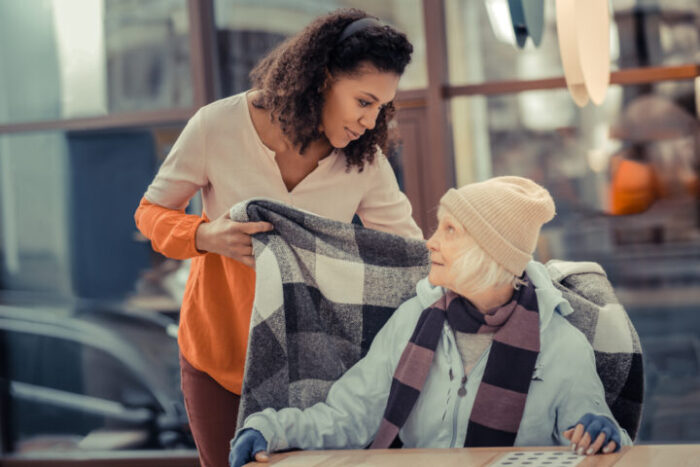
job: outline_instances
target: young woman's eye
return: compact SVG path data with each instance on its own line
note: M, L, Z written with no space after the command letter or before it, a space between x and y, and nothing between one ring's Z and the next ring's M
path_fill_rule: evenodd
M372 104L368 101L362 99L358 99L358 100L360 107L366 107Z

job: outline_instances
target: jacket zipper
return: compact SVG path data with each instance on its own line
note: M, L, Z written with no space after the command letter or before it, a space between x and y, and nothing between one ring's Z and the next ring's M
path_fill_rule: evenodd
M454 347L456 350L456 345L453 340L452 330L446 324L445 331L449 347L445 349L446 351L449 368L449 373L450 381L453 381L454 377L452 366L452 351ZM455 447L456 434L457 430L457 424L459 411L459 407L462 397L456 396L455 404L453 412L453 420L452 435L450 445L450 447Z
M457 397L455 402L455 406L453 416L453 423L452 438L449 446L453 448L457 446L455 446L457 428L457 424L459 411L459 407L462 397Z
M465 391L463 395L456 397L455 408L453 414L453 423L452 438L450 443L450 447L454 448L456 440L457 427L459 411L459 406L461 401L466 395L466 384L467 378L465 373L462 378L461 384ZM491 345L484 351L475 365L474 365L472 370L478 366L490 350L491 346ZM450 378L452 381L452 369L450 365ZM451 345L453 343L450 339ZM451 357L449 360L451 361Z

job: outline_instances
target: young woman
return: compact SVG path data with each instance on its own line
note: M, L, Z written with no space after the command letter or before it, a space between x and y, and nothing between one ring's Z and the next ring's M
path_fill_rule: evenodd
M417 284L417 295L398 308L374 340L368 353L332 386L325 401L304 410L288 408L277 411L268 409L249 416L231 446L230 465L238 466L253 459L264 461L268 452L292 448L312 449L361 448L372 442L372 447L387 448L399 440L406 447L538 446L570 443L579 454L609 453L632 441L615 421L605 401L604 389L597 374L593 350L585 337L559 313L571 307L552 284L544 266L531 260L542 225L552 219L556 209L548 192L534 182L518 177L500 177L450 190L441 198L437 230L427 243L432 258L429 276Z
M226 465L229 441L234 434L243 374L255 280L250 235L273 228L267 223L236 223L226 216L232 204L254 197L267 197L337 220L350 222L356 213L367 227L421 239L423 235L412 218L410 203L400 191L394 175L380 148L387 143L387 126L395 111L392 104L400 77L410 60L412 46L404 35L357 10L341 10L318 19L266 56L251 73L253 89L208 105L199 110L188 123L142 199L135 216L137 226L158 252L175 259L193 258L181 312L179 338L181 352L182 386L192 431L204 466ZM184 209L192 196L202 190L204 216L186 215Z

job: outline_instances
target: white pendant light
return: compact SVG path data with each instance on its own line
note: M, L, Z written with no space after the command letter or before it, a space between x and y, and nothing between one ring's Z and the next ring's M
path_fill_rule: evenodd
M590 100L599 106L604 101L610 79L610 13L608 0L556 0L556 8L557 28L561 57L568 89L575 103L583 108Z

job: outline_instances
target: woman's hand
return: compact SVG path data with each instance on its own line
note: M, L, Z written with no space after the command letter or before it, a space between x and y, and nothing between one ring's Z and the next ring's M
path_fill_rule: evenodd
M201 223L197 229L195 236L195 245L198 250L214 253L237 260L249 266L254 268L254 259L252 249L251 235L262 232L273 230L273 225L267 222L236 222L231 220L227 211L225 214L210 222Z
M266 451L267 447L267 442L258 430L248 428L243 430L235 441L236 443L232 442L229 457L229 467L240 467L254 460L258 462L268 462L268 456Z
M620 434L615 424L607 417L588 413L581 417L577 424L563 432L564 437L571 441L571 450L576 452L580 455L585 453L587 455L597 454L603 448L601 453L609 453L618 450L620 446Z

